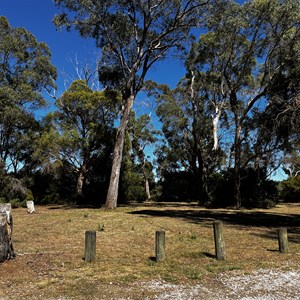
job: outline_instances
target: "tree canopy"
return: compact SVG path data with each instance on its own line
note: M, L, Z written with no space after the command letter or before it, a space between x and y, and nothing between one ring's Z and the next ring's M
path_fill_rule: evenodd
M35 110L45 106L44 91L50 92L55 87L56 69L51 63L51 54L46 44L38 42L25 28L12 28L5 17L0 17L0 198L25 200L33 197L42 203L51 203L63 200L75 203L105 203L105 208L116 208L118 197L121 202L155 200L197 200L200 204L237 207L268 206L280 197L291 200L298 196L299 169L300 21L299 0L253 0L240 3L230 0L202 1L136 1L54 0L60 12L52 19L56 27L78 31L83 38L94 39L102 57L95 68L99 85L89 84L88 76L73 81L63 94L56 98L54 108L41 120L36 119ZM185 65L186 73L174 88L146 80L149 70L159 61L166 59L174 54ZM152 123L151 115L138 112L134 104L139 91L139 97L147 97L156 107L156 122ZM289 178L279 185L271 179L271 174L281 166Z
M104 1L82 0L71 1L67 0L56 0L55 2L58 6L66 9L69 13L64 12L54 18L54 24L58 27L64 26L69 30L73 27L84 37L94 38L103 55L103 61L99 69L100 80L107 85L117 87L122 93L122 105L120 125L117 130L110 184L107 197L106 207L110 209L115 208L117 204L119 180L125 135L128 124L133 103L136 96L143 86L145 77L148 71L154 63L165 58L173 50L181 50L189 35L190 30L198 25L203 16L203 8L207 5L205 1L127 1Z
M31 112L36 108L43 107L46 103L42 94L42 90L49 90L55 87L56 69L51 63L51 54L46 44L38 42L32 34L23 28L11 28L6 17L0 17L0 146L0 155L1 163L6 171L12 171L16 172L18 169L17 165L22 162L24 167L25 153L27 148L30 147L30 141L34 136L37 125Z

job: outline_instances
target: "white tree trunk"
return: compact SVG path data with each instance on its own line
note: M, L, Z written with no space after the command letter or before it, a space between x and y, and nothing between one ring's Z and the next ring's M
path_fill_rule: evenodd
M145 190L147 198L147 200L148 202L151 198L149 183L149 181L147 177L145 175Z
M212 116L213 120L213 135L214 143L213 148L212 150L214 151L218 149L218 124L221 116L222 110L217 106L216 105L215 112L214 116Z

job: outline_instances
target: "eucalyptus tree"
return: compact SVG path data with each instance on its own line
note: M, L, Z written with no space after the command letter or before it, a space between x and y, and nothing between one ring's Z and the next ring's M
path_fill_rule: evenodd
M31 140L35 137L34 133L39 127L32 113L34 109L43 107L46 103L42 95L43 90L50 90L55 87L56 69L51 63L51 54L49 49L45 43L38 42L34 36L24 28L12 28L7 20L3 15L0 19L0 164L6 172L11 171L17 172L20 167L24 166L25 158L30 157L26 153L30 148Z
M117 129L110 183L107 196L106 207L110 209L117 207L118 188L124 141L125 134L134 100L141 89L148 71L156 62L165 58L170 52L181 50L188 37L191 28L198 26L203 16L203 11L207 4L205 0L165 1L159 0L141 1L126 1L122 0L108 1L82 0L54 0L56 5L66 10L54 18L54 22L57 27L65 26L69 31L72 27L84 37L90 37L96 39L96 44L102 51L103 60L100 69L100 80L107 84L117 86L122 93L122 104L120 124Z
M254 115L263 111L272 103L273 96L278 93L278 89L287 91L290 84L295 81L295 75L299 80L299 67L300 9L298 0L281 1L277 0L253 0L240 5L231 1L223 1L213 16L207 21L207 33L200 37L198 49L198 57L195 61L195 72L202 74L208 74L215 77L218 84L217 91L219 98L225 105L227 117L233 122L233 134L232 153L234 161L235 191L234 203L238 209L242 204L240 191L242 167L245 163L247 152L254 150L249 148L250 144L254 145L258 141L250 141L258 135L258 124L251 124ZM281 92L281 98L283 102L288 100L285 94ZM261 158L264 153L257 151Z
M118 94L111 91L95 91L90 88L85 80L75 80L64 94L54 102L58 109L54 112L49 114L47 118L52 120L52 125L41 139L39 149L44 152L46 147L51 160L66 161L69 165L73 167L77 175L76 194L81 197L86 177L92 168L94 159L100 152L104 152L109 145L109 136L113 134L113 125L116 115L116 108L118 104Z
M128 131L131 139L131 147L132 155L134 159L134 163L136 164L136 168L143 177L144 184L144 188L147 200L151 200L150 185L150 180L153 176L152 168L152 164L149 160L149 157L146 152L148 147L154 144L157 140L156 135L160 132L157 130L155 130L150 122L150 115L144 114L136 118L134 113L130 120Z
M193 197L199 199L202 203L206 203L209 199L208 178L221 164L222 153L221 148L214 148L213 127L211 120L211 114L213 111L208 100L203 92L199 78L188 72L186 77L182 79L175 89L171 91L168 87L163 87L156 97L158 102L157 114L162 122L162 131L166 140L157 151L160 166L159 168L161 175L185 171L193 175L193 190L195 190Z

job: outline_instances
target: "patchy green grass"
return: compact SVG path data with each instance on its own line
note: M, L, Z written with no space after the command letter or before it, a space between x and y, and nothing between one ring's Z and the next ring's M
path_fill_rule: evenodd
M14 226L13 233L13 241L17 257L0 265L1 278L0 283L0 297L9 297L9 299L30 299L38 294L41 299L53 298L62 296L78 299L85 299L98 295L101 289L102 299L111 299L122 292L122 286L137 281L160 279L177 283L205 281L221 272L229 272L236 269L246 272L262 268L293 268L300 264L300 205L281 205L269 210L241 210L203 209L194 204L170 203L166 204L122 207L112 211L84 208L73 208L65 206L37 206L35 214L29 215L24 208L13 209ZM226 246L226 261L217 261L214 256L213 220L222 220L224 224L224 234ZM83 260L85 230L96 230L97 240L97 258L95 263L86 264ZM166 230L166 260L157 264L154 259L155 249L155 230ZM288 254L278 253L277 229L283 226L288 228L290 242ZM115 290L109 289L111 282L121 287Z

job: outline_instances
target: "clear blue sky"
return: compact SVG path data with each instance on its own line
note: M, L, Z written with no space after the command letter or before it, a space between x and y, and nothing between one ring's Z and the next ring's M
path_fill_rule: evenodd
M24 27L34 35L38 41L46 43L50 48L52 55L52 63L58 70L59 76L58 85L61 85L61 72L64 70L69 74L75 71L68 59L74 58L76 54L82 62L88 61L92 58L96 58L97 52L94 41L89 39L82 39L76 31L66 32L65 30L57 31L51 21L56 13L58 13L58 8L54 5L52 0L0 0L0 14L6 17L12 27ZM148 76L148 79L156 80L160 83L167 83L174 88L179 80L184 74L184 69L182 64L177 60L170 60L164 63L161 62L154 66Z
M56 66L59 76L57 84L60 91L64 91L62 76L62 71L66 72L71 76L75 72L73 67L69 61L69 58L74 58L76 54L81 62L90 62L90 59L96 58L98 50L95 47L94 40L82 39L77 32L73 31L69 32L64 31L57 31L51 21L58 10L51 0L0 0L0 14L6 17L12 27L24 27L34 35L38 41L46 43L50 49L52 54L52 64ZM149 73L147 79L151 79L161 83L166 83L173 88L184 75L185 71L181 61L173 59L156 64ZM239 0L238 3L243 3L243 0ZM280 178L283 174L277 174ZM51 102L50 97L48 100Z

